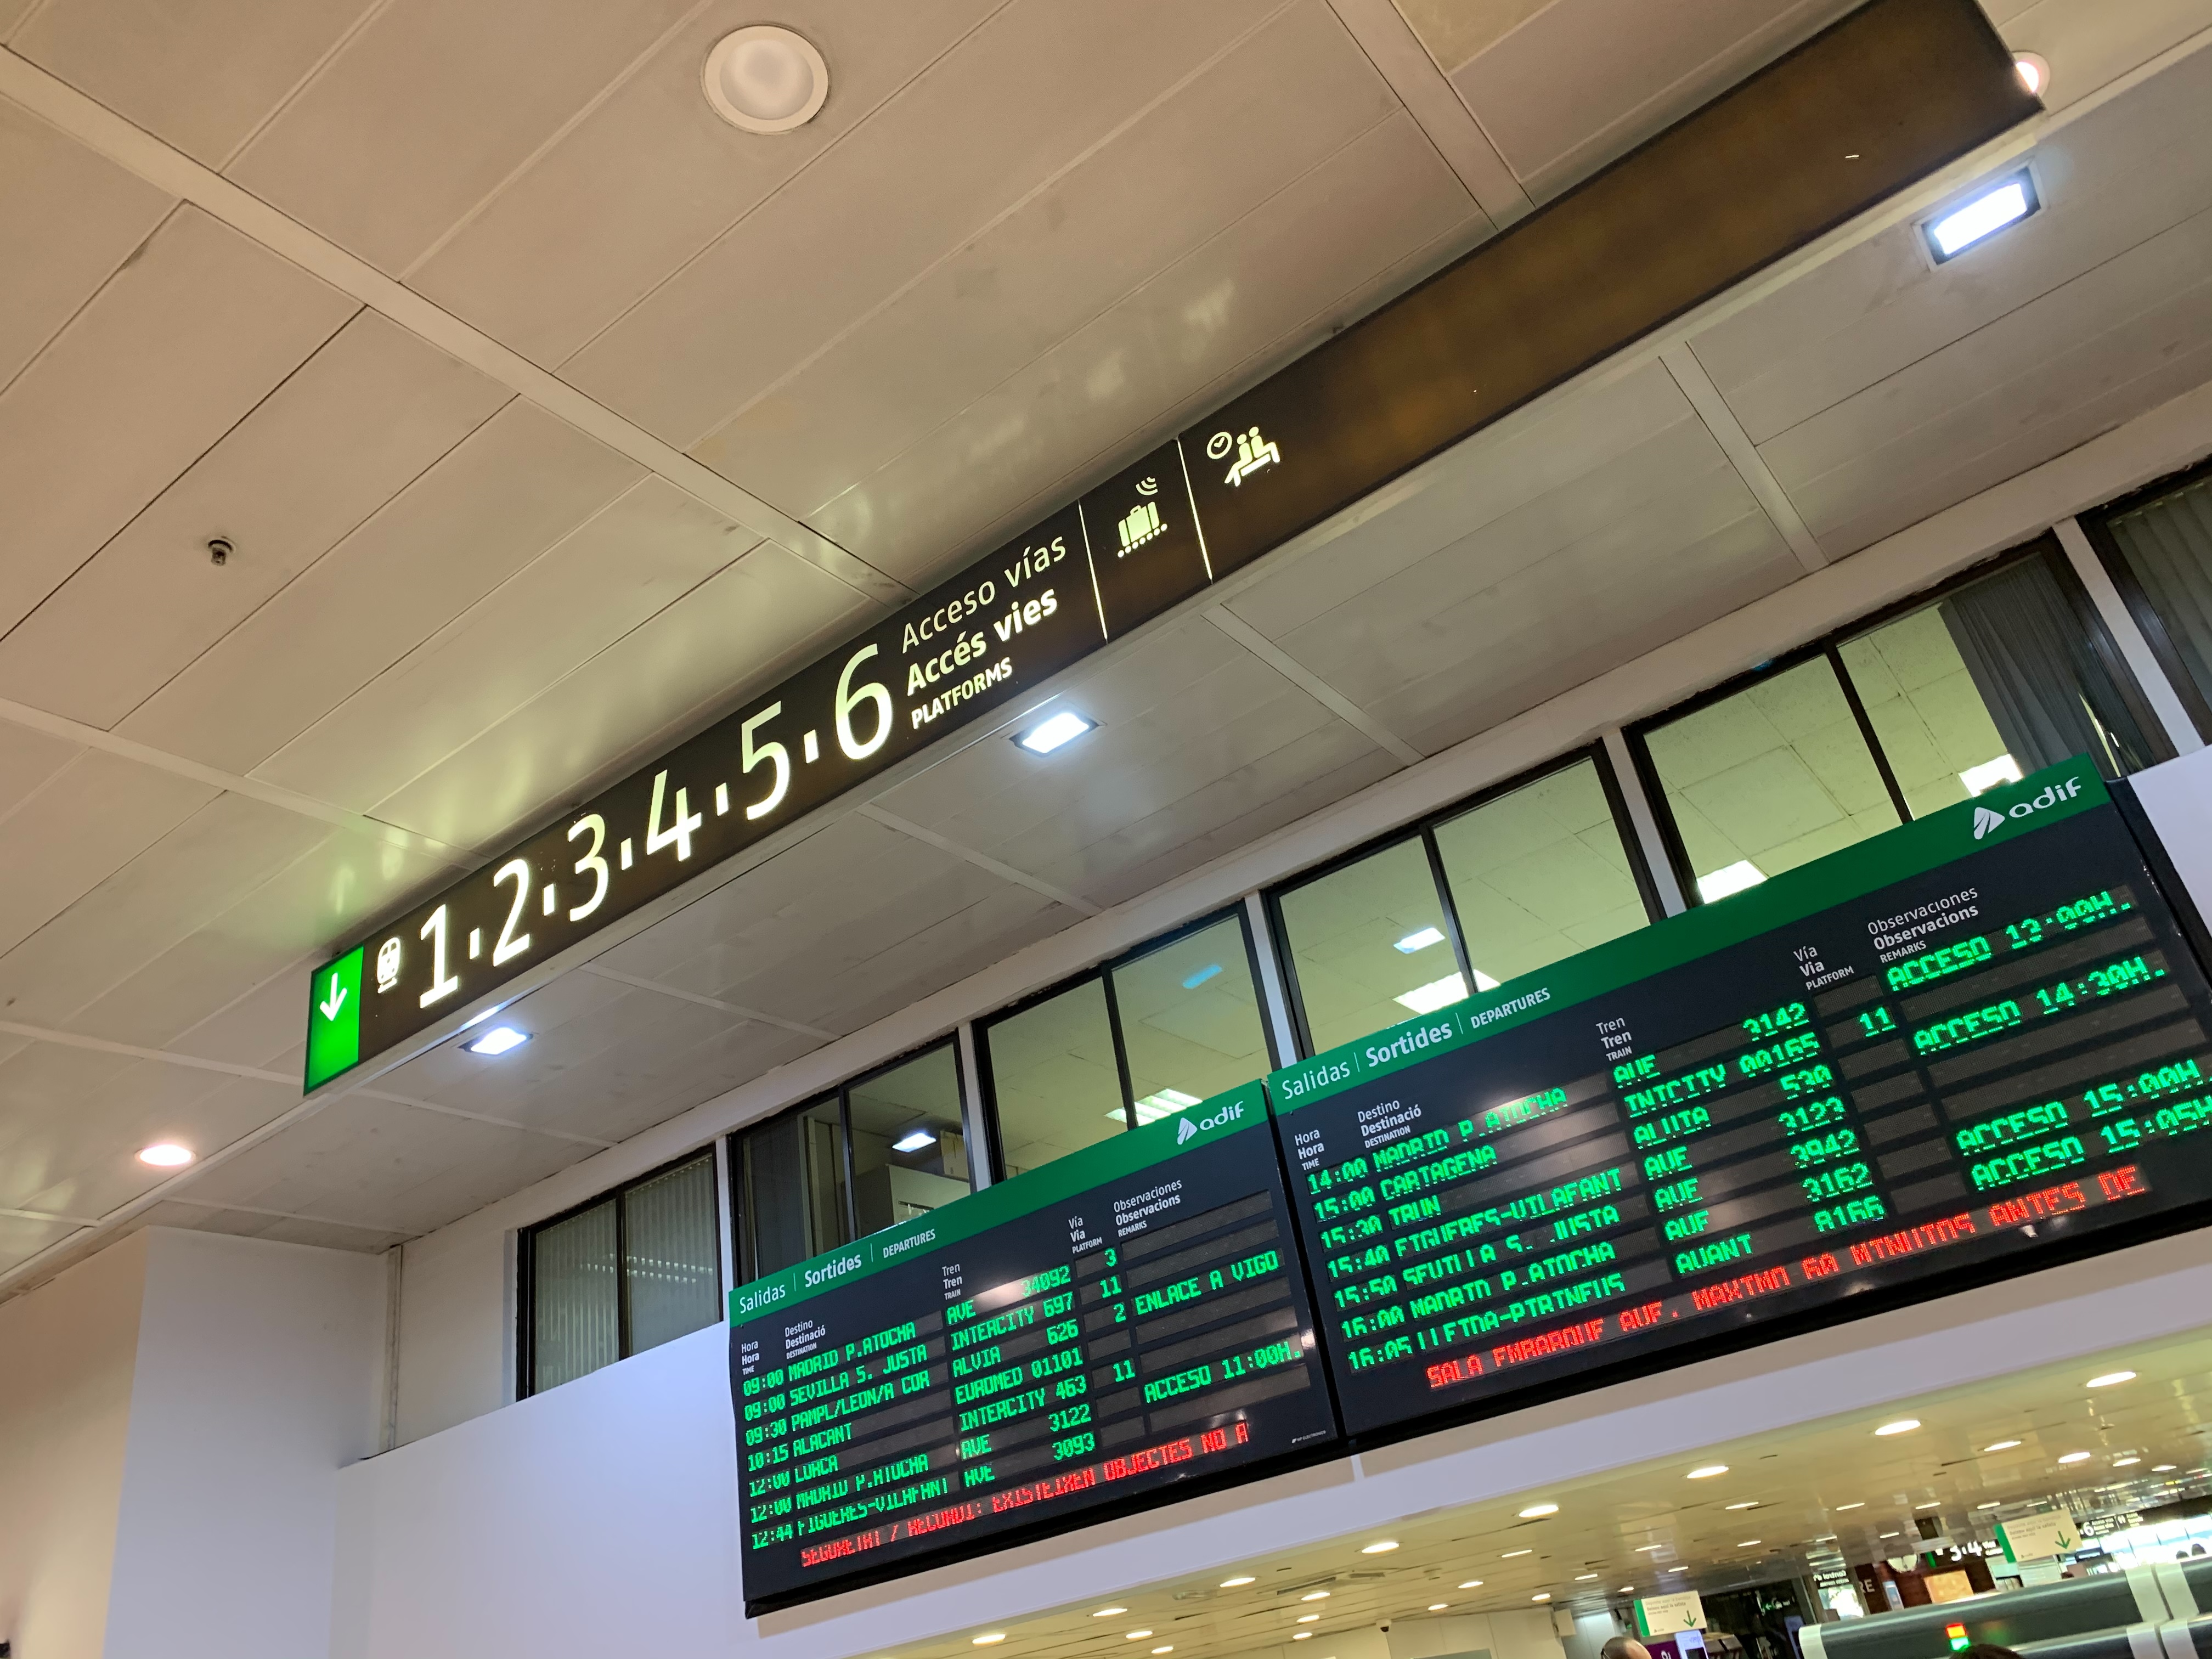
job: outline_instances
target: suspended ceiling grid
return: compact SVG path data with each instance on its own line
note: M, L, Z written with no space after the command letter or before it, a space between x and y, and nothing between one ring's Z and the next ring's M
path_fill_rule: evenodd
M1975 258L1929 270L1903 225L1869 234L1641 367L1559 394L1463 446L1393 510L1077 675L1070 692L1105 720L1072 774L1025 769L1000 744L965 747L524 1006L538 1040L496 1070L437 1051L295 1122L301 985L313 960L605 778L699 723L1793 42L1835 9L1742 1L1644 14L1578 0L1508 9L1305 0L1200 8L917 4L869 31L828 5L781 14L823 45L838 87L819 122L781 142L720 127L696 91L699 56L742 16L722 5L635 7L14 0L0 13L0 488L12 504L0 588L0 1273L40 1270L146 1219L371 1249L434 1227L1364 785L2203 381L2212 329L2202 246L2212 192L2203 6L2045 0L1997 21L2053 64L2057 115L2035 154L2050 207ZM157 1137L234 1153L161 1186L131 1154Z

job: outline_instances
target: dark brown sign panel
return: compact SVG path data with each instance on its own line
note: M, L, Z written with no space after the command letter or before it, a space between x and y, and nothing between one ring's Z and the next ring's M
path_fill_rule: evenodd
M977 716L990 711L1420 461L2029 116L2038 108L1973 0L1875 0L1354 328L1345 331L1001 549L319 969L311 980L307 1087L318 1088Z

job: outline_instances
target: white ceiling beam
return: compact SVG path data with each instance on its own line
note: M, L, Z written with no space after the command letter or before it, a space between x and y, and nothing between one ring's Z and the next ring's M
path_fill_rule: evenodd
M621 972L595 962L584 963L580 970L606 981L678 1000L723 1012L738 1018L824 1040L834 1040L836 1033L750 1007L665 984L644 977Z
M88 148L168 194L193 205L567 423L660 477L724 516L783 547L880 605L894 605L915 596L912 589L802 523L223 177L29 62L0 47L0 96L5 96Z
M1013 884L1038 893L1087 917L1101 915L1103 908L1068 890L893 813L871 802L858 808L858 813L896 832L939 849Z
M1780 482L1776 477L1698 357L1690 341L1672 343L1659 354L1658 358L1807 573L1824 568L1830 562Z
M1381 722L1226 608L1213 606L1202 613L1218 630L1403 763L1411 765L1426 758L1423 752L1397 736Z

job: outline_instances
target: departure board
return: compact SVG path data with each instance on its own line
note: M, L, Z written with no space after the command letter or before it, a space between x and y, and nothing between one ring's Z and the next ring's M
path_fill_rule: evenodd
M749 1615L1072 1524L1264 1460L1328 1443L1337 1433L1261 1086L1255 1082L732 1291L731 1370L742 1490L741 1562Z
M1368 1437L1435 1413L1486 1410L1508 1395L1668 1351L1668 1364L1787 1316L1817 1318L1855 1297L2011 1256L2023 1267L2106 1226L2201 1205L2212 1194L2212 1010L2204 978L2094 768L2081 759L1950 808L1467 1001L1275 1073L1269 1081L1346 1433Z

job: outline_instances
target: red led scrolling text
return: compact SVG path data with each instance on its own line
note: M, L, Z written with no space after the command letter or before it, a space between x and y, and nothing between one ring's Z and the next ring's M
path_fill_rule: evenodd
M1231 1425L1181 1437L1036 1481L801 1549L800 1565L810 1568L880 1547L903 1538L920 1537L984 1517L1086 1492L1136 1474L1146 1474L1249 1443L1249 1425L1241 1419Z
M2094 1194L2076 1179L1850 1244L1843 1249L1808 1255L1796 1264L1772 1267L1638 1305L1615 1315L1590 1318L1430 1364L1425 1372L1431 1389L1451 1387L1497 1370L1644 1331L1670 1318L1707 1311L1832 1277L1848 1267L1866 1267L1920 1255L1957 1243L2148 1193L2137 1166L2130 1165L2098 1174Z

